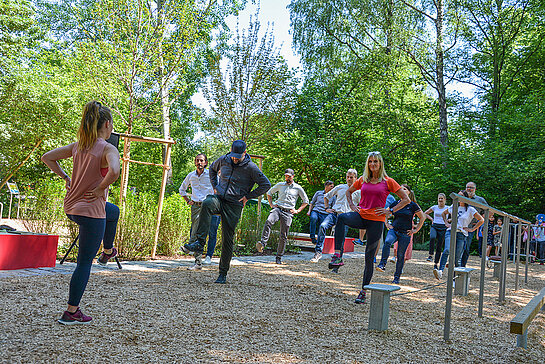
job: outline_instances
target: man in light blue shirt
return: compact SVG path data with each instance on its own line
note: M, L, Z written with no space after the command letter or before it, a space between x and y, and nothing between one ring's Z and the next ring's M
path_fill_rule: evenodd
M269 239L272 226L278 221L280 221L280 234L276 258L276 264L281 264L281 258L284 253L285 247L287 243L287 237L292 220L294 214L298 214L308 205L309 201L305 192L301 186L294 182L294 171L289 168L285 170L285 182L278 183L269 190L266 195L271 209L270 213L263 230L261 240L255 244L258 252L262 253ZM301 206L297 209L295 209L297 198L301 198L302 202ZM278 198L273 204L272 197L273 193L278 193Z

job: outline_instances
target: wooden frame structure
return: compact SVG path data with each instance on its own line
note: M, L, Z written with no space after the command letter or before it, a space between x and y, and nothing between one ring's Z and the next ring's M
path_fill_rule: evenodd
M119 133L119 136L124 139L124 145L122 161L122 167L120 191L120 205L123 205L123 199L126 194L129 170L129 163L134 163L148 165L158 166L163 168L161 187L156 220L156 225L153 248L152 249L151 258L154 259L155 257L157 247L160 223L161 222L162 208L166 185L167 179L167 171L172 168L169 164L170 160L172 146L176 143L172 138L168 139L163 139L139 136L121 133ZM166 150L162 164L132 160L128 157L130 140L131 141L153 143L158 143L166 146Z

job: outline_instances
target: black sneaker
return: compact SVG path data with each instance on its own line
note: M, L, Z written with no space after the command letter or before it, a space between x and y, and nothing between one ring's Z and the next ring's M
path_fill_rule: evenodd
M204 247L205 246L201 245L198 241L196 241L192 243L188 243L184 245L184 248L192 252L202 252Z
M361 290L354 302L357 304L364 304L366 299L366 292L363 288L363 290Z
M356 245L365 246L364 242L360 239L358 239L360 238L356 239L352 242Z
M117 249L114 247L113 249L112 247L112 251L109 255L104 252L103 251L97 260L97 263L103 266L106 266L109 260L112 258L116 257L118 253Z
M379 265L375 267L375 270L382 272L385 272L385 267L379 264Z
M279 265L282 264L281 257L276 257L275 261L277 265L278 263Z
M426 261L431 262L433 258L431 255L427 257L429 258L426 259Z
M392 282L392 284L398 284L400 283L400 279L395 277L394 278Z
M219 276L218 277L214 283L222 284L226 284L226 275L224 274L219 274Z

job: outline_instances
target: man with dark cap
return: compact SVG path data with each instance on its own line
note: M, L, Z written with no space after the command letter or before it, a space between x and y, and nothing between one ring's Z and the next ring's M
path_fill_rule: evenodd
M272 226L278 221L280 221L280 234L277 251L276 260L276 264L281 264L281 257L283 256L287 240L287 236L292 220L294 214L298 214L308 205L309 201L305 192L301 186L294 182L294 171L289 168L285 170L285 182L279 182L268 191L266 195L271 209L270 213L263 230L261 240L255 244L258 252L262 252L269 239ZM299 196L303 201L299 209L295 209L296 202ZM273 204L272 197L273 193L278 193L278 198Z
M197 227L196 242L185 244L185 248L190 251L202 252L205 244L211 221L213 215L220 214L222 229L222 251L219 266L219 276L215 283L226 284L226 278L232 256L234 233L244 207L247 201L257 197L268 191L271 185L267 178L251 160L250 156L246 152L246 143L241 140L237 140L232 143L231 152L217 159L209 168L210 181L214 190L214 195L208 195L203 202ZM252 190L255 183L258 187Z

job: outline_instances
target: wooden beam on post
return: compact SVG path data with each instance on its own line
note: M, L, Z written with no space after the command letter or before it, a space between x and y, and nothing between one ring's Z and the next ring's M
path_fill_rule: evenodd
M152 250L151 258L154 259L156 254L157 245L161 219L163 202L165 191L167 179L168 176L167 171L171 168L167 164L170 159L171 150L172 144L167 144L165 157L163 165L163 170L161 187L159 200L158 202L158 206L156 222L156 227L154 240L154 244Z

